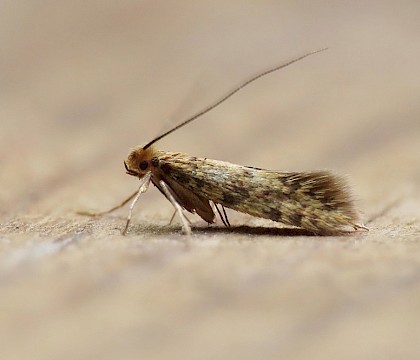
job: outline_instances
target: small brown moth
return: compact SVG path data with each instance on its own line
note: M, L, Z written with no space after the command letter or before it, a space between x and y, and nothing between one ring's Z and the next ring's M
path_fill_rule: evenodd
M226 207L240 212L302 228L319 235L347 233L351 228L355 230L365 227L357 224L359 217L352 200L350 192L343 178L326 171L304 172L292 172L274 171L239 165L221 161L193 157L186 154L169 152L158 150L153 145L159 140L196 119L222 103L248 84L264 76L294 63L310 55L326 50L321 49L304 55L252 77L213 104L142 146L133 149L124 163L126 173L140 179L140 188L121 204L105 212L99 213L81 213L94 216L111 212L121 207L134 198L130 208L123 234L125 234L131 219L132 211L141 194L146 192L151 181L173 205L181 219L184 232L190 234L191 228L183 212L185 210L197 214L209 224L215 221L215 208L226 227L230 225L224 208ZM223 215L218 207L219 203L222 207Z

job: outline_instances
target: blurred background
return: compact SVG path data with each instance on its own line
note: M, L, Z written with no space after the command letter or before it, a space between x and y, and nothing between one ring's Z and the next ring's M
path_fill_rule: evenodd
M5 359L40 358L155 358L321 358L418 358L419 247L420 159L420 1L314 1L244 0L240 1L102 0L45 1L1 0L0 5L0 235L1 336L0 357ZM123 161L131 148L146 142L212 102L251 75L324 46L330 48L252 84L218 108L156 144L160 149L265 168L294 171L329 169L347 176L371 233L344 239L253 237L246 234L202 233L194 247L183 253L182 240L166 229L159 238L135 224L153 224L163 230L174 210L153 187L141 198L130 235L123 239L118 234L127 212L93 220L75 216L75 210L104 210L118 203L136 189L137 181L124 173ZM230 213L233 224L247 223L240 215Z
M43 205L47 212L66 211L95 199L95 206L107 204L128 194L136 185L124 172L122 162L131 148L145 142L205 106L251 75L314 49L329 47L328 51L314 56L255 83L209 114L159 143L162 149L273 169L298 170L329 168L349 174L359 198L381 200L385 193L394 193L419 178L418 162L420 125L418 100L420 72L418 61L420 50L418 15L420 8L418 1L371 1L360 3L321 1L311 3L298 1L71 1L44 1L40 3L13 0L0 2L0 10L2 55L0 59L1 177L1 208L30 211L30 206L51 200L51 206Z

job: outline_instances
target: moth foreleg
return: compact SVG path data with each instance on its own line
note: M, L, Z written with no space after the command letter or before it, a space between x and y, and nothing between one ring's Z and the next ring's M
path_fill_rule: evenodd
M131 221L132 211L139 198L142 193L146 192L150 183L150 181L152 173L148 172L141 180L141 182L139 188L135 197L132 203L131 203L125 227L122 232L122 235L125 235L129 225L130 221Z
M180 205L175 199L169 190L166 184L163 180L159 180L159 184L168 199L172 204L178 213L180 217L182 224L184 233L187 235L191 235L191 228L189 224L188 225L188 220L185 216Z

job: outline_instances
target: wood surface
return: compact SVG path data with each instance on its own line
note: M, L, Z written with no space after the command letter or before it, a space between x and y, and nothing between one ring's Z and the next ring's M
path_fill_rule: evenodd
M0 305L0 359L420 359L420 26L418 1L316 2L292 1L82 1L28 2L17 0L0 4ZM232 228L224 228L221 221L209 227L198 218L190 215L194 233L189 242L181 233L178 219L168 225L174 209L153 186L141 197L126 237L121 236L128 208L95 219L76 215L77 210L104 210L117 204L135 190L139 181L125 174L123 161L131 148L146 142L222 95L250 75L326 45L329 49L245 88L227 103L159 143L160 149L266 168L295 171L329 169L348 177L368 231L334 237L315 237L271 222L228 211Z

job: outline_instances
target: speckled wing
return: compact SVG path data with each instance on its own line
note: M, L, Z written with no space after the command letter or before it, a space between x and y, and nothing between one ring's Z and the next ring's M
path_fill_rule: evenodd
M193 157L180 153L159 152L157 155L159 172L163 178L170 179L196 195L237 211L287 224L304 228L317 234L333 234L345 232L350 226L355 228L358 215L354 208L350 193L343 179L335 175L325 171L299 173L295 172L279 172L237 165L226 162Z

